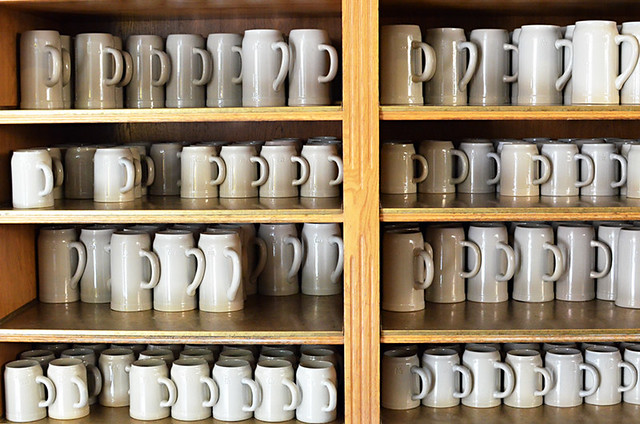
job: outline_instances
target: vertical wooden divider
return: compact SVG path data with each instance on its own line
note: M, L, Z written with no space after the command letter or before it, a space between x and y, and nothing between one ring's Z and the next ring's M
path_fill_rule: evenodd
M345 299L345 386L348 391L345 413L347 423L375 424L380 422L379 387L380 314L379 309L379 126L378 87L378 0L342 0L343 47L343 94L344 184Z

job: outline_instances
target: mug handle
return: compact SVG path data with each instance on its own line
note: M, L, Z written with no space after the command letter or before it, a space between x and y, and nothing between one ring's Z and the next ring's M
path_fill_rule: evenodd
M75 271L70 281L70 287L75 290L84 272L86 265L86 249L83 243L78 241L74 241L69 244L69 248L77 250L78 258L78 263Z
M240 57L240 61L241 65L240 72L238 76L231 79L232 84L239 84L242 82L242 78L243 60L242 50L240 46L231 46L231 51L235 53L238 53Z
M554 282L558 280L564 271L564 257L562 251L556 246L546 241L543 245L543 249L551 251L555 258L554 265L554 270L552 274L544 274L542 277L543 281L548 282Z
M630 377L631 381L625 387L624 385L617 388L618 393L622 393L628 391L632 389L636 386L638 379L638 373L635 367L629 362L625 361L618 363L618 368L622 368L626 370L631 374Z
M504 383L505 389L501 392L496 390L493 394L494 398L500 399L508 397L513 391L515 383L515 379L513 370L508 364L501 362L494 362L494 368L498 369L503 371L504 375Z
M236 297L241 284L242 276L242 269L240 257L238 253L231 247L226 247L223 252L224 256L232 261L232 275L231 282L226 294L229 301L233 301Z
M169 396L167 400L164 400L160 402L159 406L162 408L172 407L175 403L177 399L177 389L175 383L170 379L166 377L159 377L157 380L158 384L164 385L167 388Z
M423 155L417 154L411 154L411 161L417 161L421 165L422 171L418 177L412 178L412 183L415 184L420 183L426 180L428 173L429 169L427 160Z
M336 49L332 46L327 44L318 44L318 51L325 51L329 54L330 64L329 70L326 76L318 76L318 83L327 83L332 81L335 77L337 73L338 67L338 57Z
M71 80L71 75L72 73L71 66L72 68L70 52L66 48L61 48L62 60L62 82L63 86L67 86Z
M218 156L213 156L213 155L209 157L209 163L215 163L217 166L218 173L216 178L210 181L210 185L215 186L222 184L226 177L226 164L222 158Z
M130 158L122 157L118 160L120 164L125 167L126 177L124 186L119 189L120 193L126 193L134 189L136 174L133 162Z
M73 408L78 409L86 407L88 404L88 390L86 382L76 375L75 375L70 378L71 383L75 385L79 392L79 401L73 404Z
M534 367L534 373L538 373L542 375L544 382L543 389L539 391L534 391L534 396L545 396L550 392L553 387L553 379L551 373L548 369L541 367Z
M46 196L52 193L54 186L54 179L53 172L51 168L47 163L43 162L36 163L36 168L42 171L44 175L45 181L45 185L42 191L38 192L38 196L42 197Z
M59 187L63 184L64 180L64 168L61 160L57 158L52 157L53 170L55 174L54 181L54 187Z
M158 284L159 280L160 268L158 256L154 252L143 250L139 250L139 257L145 257L149 260L151 268L151 274L149 282L140 284L140 289L153 289Z
M611 160L616 160L620 163L621 169L621 175L620 180L611 184L611 188L617 188L622 186L626 184L627 178L627 160L623 156L618 154L613 153L609 155Z
M242 384L248 386L251 392L252 403L249 405L242 405L242 411L247 412L252 412L256 410L258 406L262 403L262 399L260 387L258 385L255 381L249 378L243 378L241 381Z
M253 243L258 247L259 251L259 257L258 262L252 273L251 272L250 280L253 284L264 269L266 265L267 255L267 247L266 243L262 238L256 237Z
M269 170L267 161L263 157L259 156L254 156L250 158L250 163L258 163L259 169L259 178L256 180L251 182L251 187L258 187L264 185L267 181L269 174Z
M338 236L331 236L328 238L328 242L337 246L338 252L338 258L337 262L336 267L330 276L330 279L333 284L338 284L340 275L343 273L344 261L344 246L343 239Z
M427 81L431 79L435 73L436 69L436 55L434 50L431 46L426 43L417 40L413 40L411 43L412 50L419 49L424 53L425 57L425 65L423 70L421 74L416 75L412 75L412 82L416 83L423 82Z
M585 397L593 395L598 389L600 385L600 376L596 368L592 365L588 363L579 363L579 369L586 372L590 373L593 379L594 383L592 387L588 389L579 391L579 397Z
M500 157L497 153L493 152L489 152L488 154L487 152L487 157L495 161L496 165L496 174L494 178L487 180L486 184L490 185L494 185L499 183L501 174L501 168Z
M102 53L110 55L114 58L115 64L114 72L113 77L105 79L104 83L109 86L114 86L120 83L122 79L124 71L124 61L122 53L120 50L110 47L105 47Z
M272 87L274 91L279 91L283 84L285 80L288 70L290 62L290 57L288 45L283 41L278 41L278 42L271 44L272 50L280 49L282 53L282 59L280 68L278 74L273 82Z
M43 400L38 403L38 408L45 408L50 406L54 403L56 396L56 391L54 383L47 377L40 375L35 378L36 383L41 384L46 387L47 397Z
M498 242L496 246L497 249L502 251L505 253L507 261L507 269L504 274L495 276L497 281L502 282L509 281L514 275L516 266L515 255L514 249L509 245L502 242Z
M52 63L52 72L50 77L45 82L46 87L52 87L60 82L62 74L63 66L63 62L60 49L50 45L45 45L44 50L50 55Z
M294 250L294 256L293 261L291 267L287 276L287 280L291 280L298 274L302 261L302 245L299 239L290 235L289 237L285 238L284 242L287 244L291 244Z
M456 149L451 149L450 152L452 156L456 156L460 158L462 164L462 168L459 177L452 177L451 183L455 185L461 183L468 177L469 167L469 161L467 155L463 151Z
M292 400L290 404L283 407L283 411L292 411L296 409L299 405L301 401L298 390L298 386L294 382L287 378L283 378L282 382L287 388L290 392Z
M196 260L196 269L194 278L192 282L187 286L186 290L187 296L194 296L198 288L203 280L205 269L205 258L203 252L200 248L194 247L186 250L185 253L186 256L194 256Z
M548 181L551 175L551 165L549 160L546 156L540 155L533 155L532 158L535 161L540 161L542 169L542 174L539 178L532 181L532 185L539 185L543 184Z
M467 49L469 53L469 59L466 71L465 72L458 85L459 91L465 91L468 84L475 73L477 65L477 59L478 57L477 46L472 42L465 41L458 44L457 49L459 52L465 49Z
M329 412L334 411L337 407L337 390L336 386L333 381L327 379L323 380L321 384L326 387L329 395L328 405L322 407L321 410L323 412Z
M569 59L567 64L566 62L564 66L565 68L563 74L557 79L555 83L555 87L556 91L562 91L571 77L572 73L573 55L573 48L572 41L567 39L559 39L555 41L555 47L558 51L562 48L566 48L569 53Z
M145 183L145 187L148 187L152 185L155 179L155 164L153 160L150 156L145 156L145 161L147 165L147 179Z
M604 256L605 264L601 271L594 270L590 272L590 278L595 279L599 278L603 278L609 274L611 270L612 262L612 256L611 251L608 245L601 241L597 240L593 240L590 242L590 246L601 250Z
M417 254L422 260L424 264L425 270L425 274L424 278L422 282L414 281L414 290L424 290L428 288L432 284L434 275L433 252L430 244L425 242L425 250L419 250Z
M215 406L218 400L219 396L219 391L217 386L215 382L212 378L205 376L201 376L199 382L207 386L211 395L208 400L203 401L202 407L209 408Z
M477 275L480 269L482 260L481 256L481 252L477 244L471 241L464 240L459 243L463 248L465 247L470 249L474 252L475 256L475 263L473 268L469 271L463 271L460 273L460 277L465 279L473 277Z
M304 157L298 156L291 156L291 162L297 162L300 166L301 175L299 179L293 181L292 184L294 186L298 186L303 184L308 181L309 173L309 165L307 161Z
M192 51L194 55L195 54L201 57L202 63L202 73L201 78L192 80L192 84L199 86L206 85L210 80L212 76L212 72L213 68L212 59L208 51L200 48L194 47Z
M623 43L628 43L631 49L631 57L628 65L626 69L616 78L615 82L615 86L617 90L621 90L623 86L629 78L633 72L636 67L638 60L639 52L639 48L638 41L635 36L631 35L616 35L614 39L616 44L619 45Z
M130 83L133 75L133 63L132 58L129 52L123 50L121 52L123 56L124 64L124 68L122 80L116 85L119 87L124 87Z
M471 392L473 387L472 382L472 378L470 370L466 367L462 365L458 364L454 364L452 368L453 372L457 372L461 374L462 378L462 392L454 392L453 395L454 398L459 399L464 398L469 396Z
M419 393L411 396L411 400L419 400L423 399L427 396L429 387L429 379L424 369L417 366L412 366L410 369L411 374L415 374L419 376L421 383L421 389Z
M517 71L515 74L511 75L503 75L502 81L505 83L513 83L517 82L519 73ZM519 55L519 51L518 47L512 44L508 43L504 43L503 46L503 50L506 51L512 51L514 55ZM517 58L516 61L518 60Z
M581 160L585 162L587 169L587 178L583 181L578 181L574 184L576 188L584 187L592 183L595 175L594 168L594 164L593 160L590 156L579 153L574 155L574 160L578 161Z
M94 381L95 381L94 392L89 395L90 397L97 396L100 394L102 387L103 382L102 377L102 375L99 369L99 368L92 364L87 364L86 367L88 372L93 375Z
M171 69L171 63L169 58L167 54L163 51L155 49L152 49L151 54L157 56L159 60L160 64L160 74L158 80L152 80L152 85L156 87L165 85L168 81L170 77Z
M342 158L336 155L329 155L328 160L335 163L337 167L337 175L336 179L330 181L329 184L331 186L340 185L343 181L343 174L344 176L343 163Z

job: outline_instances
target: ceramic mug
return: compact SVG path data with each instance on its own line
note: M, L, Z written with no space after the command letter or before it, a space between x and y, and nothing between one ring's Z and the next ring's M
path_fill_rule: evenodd
M90 405L96 404L102 388L102 375L97 366L97 353L91 349L82 347L83 348L73 348L63 351L60 356L62 358L71 358L80 359L86 367L88 380L87 385L89 398L87 403Z
M175 402L171 407L171 417L176 420L189 421L203 420L211 417L213 407L219 397L218 388L215 382L209 375L210 369L206 360L199 358L190 358L186 359L180 359L174 362L171 368L171 379L175 385L177 394Z
M301 269L301 290L303 294L312 295L332 295L342 293L342 276L344 265L344 245L339 224L327 223L305 223L302 229L301 238L304 254Z
M623 347L623 357L624 361L629 363L634 367L636 371L640 369L640 345L634 344ZM640 385L636 383L631 390L623 392L623 400L625 403L636 404L640 404ZM623 384L626 386L634 381L634 376L632 372L625 368L623 371Z
M583 362L583 354L577 349L566 347L557 347L547 351L545 355L545 366L551 372L554 377L553 388L544 396L544 404L557 407L572 407L577 406L583 403L583 398L594 394L600 384L600 377L597 370L593 365ZM591 381L594 382L589 390L583 390L584 382L583 371L591 375Z
M299 404L296 409L296 419L306 423L315 423L319 424L333 422L337 416L337 408L338 396L337 385L338 385L335 367L332 363L324 361L303 361L297 369L296 374L296 382L300 391L301 399Z
M460 143L459 148L467 157L469 165L469 169L467 177L456 186L458 193L467 193L474 194L493 193L497 190L495 186L499 180L498 168L500 165L499 156L495 154L493 145L490 141L472 140L467 140Z
M129 373L130 400L129 413L130 417L137 420L155 420L165 418L170 415L170 407L175 404L177 396L177 392L175 384L169 377L168 368L164 361L157 359L143 359L135 361L131 366Z
M618 154L615 144L608 143L601 139L579 140L581 153L591 158L594 166L594 177L592 183L586 186L580 188L580 196L614 196L618 194L619 188L625 185L627 177L627 161L622 155ZM588 174L586 162L582 162L581 167L581 174ZM620 166L619 171L615 164L617 161Z
M631 363L623 361L620 352L616 347L608 346L594 346L585 349L585 362L594 366L598 372L600 379L600 383L598 386L592 375L588 373L585 376L585 387L591 388L597 386L597 390L591 395L585 397L585 403L589 404L602 406L607 405L613 405L621 402L623 393L632 390L637 383L637 370ZM622 385L622 375L621 369L628 374L627 384Z
M592 183L595 175L595 170L593 161L591 157L580 153L577 145L569 143L559 142L550 142L544 144L541 149L541 154L548 158L551 168L551 174L549 179L541 185L540 192L541 196L578 196L580 193L580 188L587 186ZM581 163L584 163L584 172L580 175Z
M194 358L198 359L202 359L206 361L210 369L214 366L216 355L211 349L190 347L188 348L184 347L186 348L180 352L179 359L190 359Z
M269 166L267 162L263 157L259 156L254 146L233 144L222 146L220 153L220 157L225 164L226 174L224 179L219 188L219 196L226 198L251 198L258 197L259 187L266 183L269 175Z
M88 401L87 374L86 367L80 359L68 358L61 358L50 362L47 372L47 376L52 382L55 388L56 397L54 401L48 408L48 416L53 419L66 420L81 418L89 415L90 411Z
M110 276L110 242L112 234L116 231L116 227L104 225L94 225L88 227L82 228L79 239L85 247L87 259L85 268L80 281L80 298L82 302L89 303L110 303L110 288L109 284Z
M202 145L183 146L180 156L181 160L180 196L183 198L214 198L218 197L218 186L222 184L226 176L226 166L224 161L220 157L216 155L214 147Z
M161 37L156 35L132 35L127 38L126 47L127 52L131 54L133 66L131 82L126 87L126 108L161 108L165 106L165 85L168 81L171 71L171 63L168 55L164 51L164 43Z
M135 200L136 170L134 166L133 155L129 148L122 148L113 147L109 148L98 148L95 153L94 160L94 201L106 203L117 202L126 202Z
M548 158L538 153L537 145L530 143L505 143L502 147L500 154L499 180L500 184L499 192L500 196L524 197L539 196L540 192L540 185L548 181L551 175L551 165ZM539 172L537 161L542 166Z
M217 401L213 407L213 415L214 419L224 421L239 421L251 418L260 400L260 389L256 383L252 378L252 369L250 365L247 361L239 359L221 359L214 365L212 376L217 385L219 393Z
M640 298L638 290L640 286L640 272L636 259L640 253L640 227L624 227L620 231L618 242L617 276L615 306L630 308L640 308Z
M46 30L26 31L20 34L20 46L19 50L20 68L20 109L60 109L64 108L63 99L63 85L68 84L69 78L65 83L63 70L64 66L60 34L56 31Z
M410 194L417 193L417 184L426 180L429 172L429 167L426 159L422 154L417 154L413 144L409 142L386 142L382 144L381 156L380 177L381 181L380 188L382 194Z
M44 303L68 303L78 301L80 297L79 283L86 266L86 250L83 244L77 240L76 228L45 227L40 230L37 242L38 262L38 274L39 300Z
M640 71L636 63L629 78L623 86L620 92L620 103L624 105L629 104L640 104ZM625 43L621 44L620 57L620 65L621 69L627 69L634 58L634 50L631 44ZM640 35L640 22L624 22L620 29L620 34L633 36L637 40Z
M515 382L513 392L504 399L504 404L511 407L522 408L532 408L542 405L544 396L548 394L552 388L554 380L551 371L543 366L542 358L539 351L522 349L524 350L512 350L507 353L505 362L510 365L514 372Z
M103 351L100 355L98 364L102 377L102 387L99 398L100 405L112 407L120 407L129 405L129 374L130 368L135 360L134 352L130 349L122 348L111 348Z
M62 161L62 154L60 148L56 147L47 147L46 149L50 156L52 161L52 170L54 174L54 187L52 192L54 200L62 199L64 196L64 167Z
M263 271L258 278L258 290L260 294L275 296L291 295L299 292L298 277L298 272L302 264L302 244L299 239L295 224L260 224L258 231L258 237L265 241L268 253L266 263Z
M13 152L11 162L12 203L14 208L37 208L52 207L54 203L53 191L54 187L54 178L51 155L45 149L21 149Z
M268 163L268 177L264 184L259 186L259 196L271 198L297 197L299 193L298 187L305 183L309 176L309 165L305 158L298 155L295 146L290 143L279 143L275 142L268 145L263 146L259 155ZM300 169L300 176L298 179L298 166Z
M211 78L212 70L212 59L206 48L204 38L197 34L170 34L166 41L166 51L171 63L171 70L169 78L166 84L165 101L166 107L177 108L190 108L205 107L205 87Z
M254 224L241 224L220 224L215 228L224 229L230 229L239 233L241 239L242 249L242 275L245 297L249 295L253 295L258 292L257 281L258 277L262 272L266 264L267 256L266 244L263 240L257 237L257 232Z
M96 151L96 147L92 146L79 146L77 147L71 147L66 150L64 168L65 172L64 197L68 199L93 199L94 193L94 158Z
M461 183L467 178L469 170L469 160L464 152L454 148L453 143L449 141L439 141L427 140L419 143L418 153L423 156L428 164L428 172L426 178L418 184L418 192L432 194L455 193L456 189L456 185ZM460 165L457 176L454 175L455 161L454 157L458 157Z
M111 34L101 33L84 33L76 35L75 40L75 96L74 107L81 109L112 109L118 106L116 95L117 86L122 79L125 69L125 64L121 50L117 49L115 39Z
M596 280L596 298L601 300L616 301L618 274L618 263L620 254L619 252L618 243L621 229L628 224L621 222L606 222L599 225L597 231L597 238L607 246L610 252L610 272L602 277ZM606 264L606 257L603 255L597 255L597 267L602 270Z
M381 366L381 406L385 408L397 410L405 410L418 407L427 394L429 386L428 377L424 369L420 368L419 364L419 360L416 353L403 349L392 349L384 352L382 357Z
M180 154L182 149L182 145L178 143L154 143L150 149L150 156L156 167L155 177L150 189L150 194L160 196L171 196L180 194L181 163Z
M460 399L468 396L471 392L473 383L470 370L466 367L460 364L460 358L458 352L452 349L446 348L433 348L425 350L422 356L422 366L429 378L430 386L426 397L422 399L422 405L437 408L447 408L455 406L460 403ZM458 373L463 378L459 378Z
M294 382L294 369L289 361L277 360L267 360L259 362L255 371L255 381L260 388L262 396L254 413L255 418L261 421L272 422L278 422L290 420L294 418L296 409L300 404L301 399L299 386Z
M49 363L57 357L54 354L51 350L43 349L35 349L26 351L20 353L19 358L22 359L34 360L38 362L42 369L45 374Z
M517 81L518 76L517 72L513 75L509 75L510 60L509 51L517 51L517 47L509 42L509 35L507 31L502 29L475 29L471 31L469 39L477 46L478 54L478 62L476 71L469 83L469 104L486 106L493 105L505 105L510 104L509 83Z
M207 36L207 49L213 60L213 67L212 76L207 85L206 102L206 107L237 107L242 106L242 90L240 74L241 68L240 52L243 38L241 34L225 33L214 33Z
M500 405L502 399L506 398L513 392L515 385L515 379L514 372L510 365L500 361L500 353L497 348L491 346L481 345L475 345L473 346L467 346L462 357L462 364L471 372L473 384L473 388L470 394L462 399L462 404L469 407L480 408L485 408L494 407ZM501 386L500 370L504 375L504 390L501 390Z
M423 41L419 25L382 25L380 32L380 103L384 105L423 105L424 103L422 83L432 78L436 70L436 54L432 47ZM425 56L424 66L422 56Z
M626 189L624 194L627 198L631 198L635 199L640 198L640 173L637 166L628 166L628 172L626 184L624 187ZM637 164L640 159L640 145L636 144L627 144L622 147L626 153L627 164Z
M6 419L13 422L29 422L47 418L47 408L53 404L56 396L55 386L51 380L43 375L43 371L37 360L22 359L7 363L4 370L5 410Z
M335 144L325 143L319 144L307 144L303 146L301 153L301 157L305 159L309 165L309 176L305 182L300 186L300 197L339 197L340 193L340 185L342 184L344 172L342 159L338 153L338 149Z

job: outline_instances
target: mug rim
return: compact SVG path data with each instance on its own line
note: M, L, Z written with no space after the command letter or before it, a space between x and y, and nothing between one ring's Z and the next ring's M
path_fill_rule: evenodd
M620 352L618 348L614 346L602 345L597 345L595 346L589 346L586 350L585 348L585 353L589 352L597 354L605 354L618 352L619 354Z
M43 349L32 349L20 353L20 357L23 359L36 358L36 357L41 358L53 355L55 359L55 355L51 350ZM26 354L26 357L21 357Z
M185 358L181 358L173 362L173 366L184 367L194 367L198 366L207 365L208 367L208 363L204 358L200 357L189 357Z
M424 351L422 357L423 355L423 359L426 356L449 357L450 356L459 355L457 351L451 348L437 347L433 348L431 348Z
M60 367L69 367L74 366L81 365L85 366L81 359L75 358L58 358L49 362L49 366Z
M243 368L247 367L251 368L250 362L244 359L238 358L222 358L215 362L214 367L230 369L237 368Z
M567 356L581 355L582 353L579 349L572 347L555 347L551 349L550 349L545 353L548 355Z
M323 370L330 369L335 367L331 362L322 360L304 360L299 363L299 368L304 368L310 370Z
M103 354L105 356L118 357L123 356L134 355L134 351L132 349L120 347L121 348L109 348L104 350L100 355L102 358Z
M25 369L32 368L36 366L41 367L39 362L33 359L19 359L12 361L8 362L5 366L6 369Z
M167 366L166 362L162 359L156 358L147 358L143 359L139 359L135 361L132 363L132 367L147 368L148 368L163 367L161 366L167 367Z
M257 363L257 366L261 368L276 369L281 369L292 368L292 364L288 361L283 359L265 359L267 360L262 360Z
M537 351L532 349L514 349L507 352L507 356L511 356L521 358L532 358L539 357L541 356L540 352Z

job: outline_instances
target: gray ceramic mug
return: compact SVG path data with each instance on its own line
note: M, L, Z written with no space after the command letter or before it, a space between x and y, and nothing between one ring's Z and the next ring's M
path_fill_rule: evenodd
M210 54L205 48L205 41L202 36L195 34L172 34L167 37L166 46L166 51L171 60L172 67L169 79L166 85L165 102L166 107L177 108L188 108L205 107L205 87L211 78L212 68L212 60Z
M164 43L161 37L154 35L132 35L127 38L126 48L132 58L133 68L133 73L131 81L126 88L126 108L161 108L165 106L165 85L168 81L171 71L171 63L168 56L164 51Z

